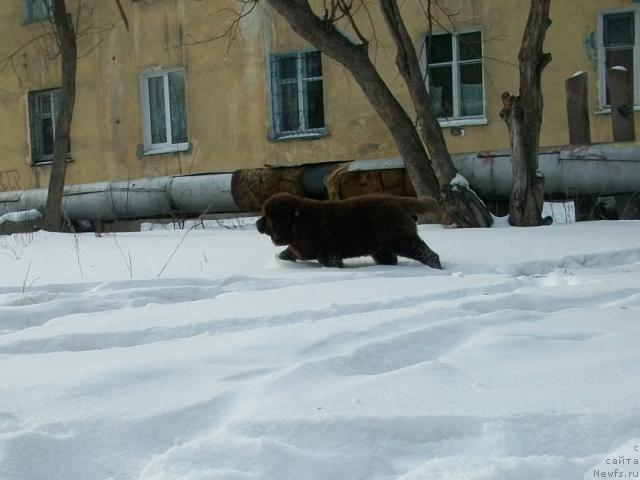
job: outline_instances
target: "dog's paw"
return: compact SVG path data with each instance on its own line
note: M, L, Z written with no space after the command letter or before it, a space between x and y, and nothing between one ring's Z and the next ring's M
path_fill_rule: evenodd
M321 264L325 267L338 268L343 268L344 266L342 257L334 255L330 255L332 256L323 257L318 259Z
M434 256L429 256L426 261L426 265L432 268L442 270L442 266L438 255L432 255Z
M294 262L297 260L297 256L295 254L293 250L289 245L287 248L278 254L278 258L282 260L290 261Z

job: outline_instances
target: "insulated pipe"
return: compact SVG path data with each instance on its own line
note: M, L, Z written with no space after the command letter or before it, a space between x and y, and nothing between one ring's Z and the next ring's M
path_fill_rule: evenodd
M240 211L232 190L232 173L141 178L133 180L76 185L65 188L63 207L66 215L72 220L97 220L108 221L127 219L196 215L203 213L232 213ZM640 146L635 143L621 143L563 147L542 149L539 156L539 168L545 177L545 193L548 198L573 196L577 194L599 196L627 194L640 191ZM454 164L482 198L504 200L509 198L512 181L511 155L509 151L453 155ZM0 192L0 214L34 209L44 212L46 203L46 188L18 191ZM307 165L301 181L306 194L319 197L324 193L322 179L333 167L326 165ZM404 168L400 158L353 161L349 167L349 172Z
M201 174L170 177L168 189L171 205L174 211L199 215L204 212L211 213L225 213L238 212L239 208L234 200L232 192L232 173L226 174Z
M72 220L93 220L112 221L120 219L148 218L187 214L234 212L238 211L231 192L231 183L232 173L183 176L142 178L126 181L106 182L77 185L66 187L63 199L63 208L66 216ZM47 188L0 193L0 215L10 212L34 209L43 212L46 204Z
M631 193L640 191L640 145L633 143L621 143L619 144L599 144L541 149L539 156L539 169L545 178L545 194L548 198L571 197L577 194L603 196ZM452 159L457 169L470 183L481 198L497 200L506 200L510 197L512 182L511 152L498 152L476 153L452 155ZM396 158L375 160L361 160L352 162L348 170L352 172L383 169L404 168L401 159Z

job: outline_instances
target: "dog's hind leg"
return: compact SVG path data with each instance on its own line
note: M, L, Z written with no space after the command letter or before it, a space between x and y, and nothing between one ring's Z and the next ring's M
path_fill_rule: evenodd
M389 250L398 255L416 260L435 269L442 269L438 254L431 250L425 242L417 236L415 238L399 240L395 241L388 246Z
M326 256L322 256L317 259L324 267L343 268L344 266L342 257L335 255L330 255Z
M278 254L278 258L282 260L291 261L295 262L298 259L293 250L290 246L287 246L287 248Z
M372 254L373 259L377 264L386 265L397 265L398 261L397 255L391 251L381 249L383 250L379 250Z

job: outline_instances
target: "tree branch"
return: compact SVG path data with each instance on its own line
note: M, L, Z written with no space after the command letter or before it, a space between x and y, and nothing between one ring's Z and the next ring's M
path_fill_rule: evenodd
M127 16L122 6L121 1L122 0L114 0L115 2L124 24L127 31L129 31L129 24Z

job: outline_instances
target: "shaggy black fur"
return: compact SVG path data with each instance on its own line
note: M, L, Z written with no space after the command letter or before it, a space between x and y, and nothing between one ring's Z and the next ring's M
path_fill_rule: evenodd
M274 244L280 246L289 245L278 257L285 260L317 260L323 265L329 267L342 267L345 258L371 255L377 264L396 265L398 256L410 258L421 262L433 268L441 268L439 258L417 234L416 220L418 214L438 211L437 203L431 198L420 199L380 195L367 195L339 201L322 202L283 193L274 195L263 204L262 216L256 223L259 232L270 236Z

